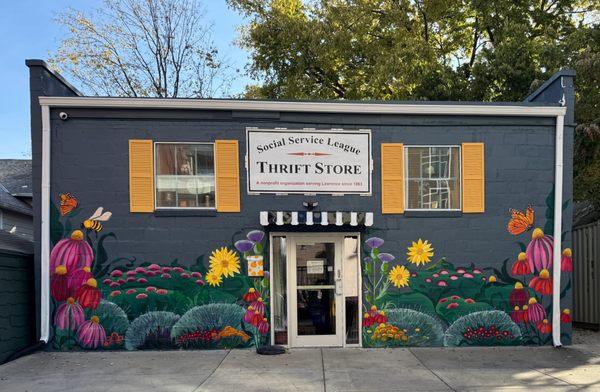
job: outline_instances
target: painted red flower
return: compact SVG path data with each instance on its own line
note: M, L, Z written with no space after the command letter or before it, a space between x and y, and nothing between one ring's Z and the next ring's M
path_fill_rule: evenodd
M85 284L78 289L75 297L84 309L85 308L96 309L100 301L101 297L100 291L97 287L97 282L94 278L90 278Z
M528 303L529 297L529 290L524 288L523 284L521 282L517 282L514 287L511 291L509 295L509 302L511 306L516 306L514 305L522 306Z
M550 334L552 331L552 327L550 323L549 323L547 319L544 319L536 325L536 326L541 333L544 334Z
M67 274L67 267L63 265L58 265L52 275L51 280L51 284L50 288L52 297L58 301L64 301L71 296L69 286L69 278Z
M259 295L254 288L250 288L247 293L246 292L243 296L243 300L246 302L250 303L256 301L259 297Z
M532 278L529 284L529 287L533 288L534 291L542 295L552 295L552 281L550 278L550 272L546 269L542 269L539 274L539 275Z
M571 323L572 319L569 309L563 309L560 319L561 319L561 322L566 324Z
M522 275L527 275L532 273L532 271L525 252L520 252L517 259L514 263L511 270L513 276Z
M572 272L573 267L572 264L572 252L570 248L565 248L562 253L561 260L561 271L564 272Z

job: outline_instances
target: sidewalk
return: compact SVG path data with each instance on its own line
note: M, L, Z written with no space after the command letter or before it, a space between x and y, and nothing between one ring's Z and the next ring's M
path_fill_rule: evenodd
M534 348L386 349L297 349L280 356L259 356L249 350L217 351L167 351L119 352L37 353L0 367L0 391L150 391L391 391L512 390L600 390L600 345L576 345L556 350L550 347Z

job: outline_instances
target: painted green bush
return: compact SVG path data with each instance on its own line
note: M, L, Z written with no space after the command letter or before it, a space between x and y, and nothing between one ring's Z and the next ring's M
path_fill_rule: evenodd
M142 315L134 320L127 331L125 339L125 348L128 350L133 350L147 348L155 349L170 348L175 346L171 337L172 328L181 317L175 313L162 311L154 311Z
M443 327L439 320L432 316L412 309L399 308L397 309L391 309L387 311L388 323L393 325L404 331L408 339L400 345L413 346L442 346L444 341L443 336Z
M459 318L471 313L487 310L492 310L493 308L488 303L478 302L470 298L463 298L457 295L452 295L452 296L441 298L436 306L436 311L440 318L450 325Z
M180 348L232 348L244 345L249 342L249 337L242 329L242 321L245 311L241 306L235 304L216 303L194 307L181 317L173 327L171 333L171 337Z
M445 261L441 261L436 265L423 270L418 270L414 272L410 279L410 286L412 290L420 293L426 296L435 304L442 298L459 293L465 298L475 298L481 293L482 289L487 283L487 277L483 274L482 270L473 266L461 267L456 267L451 263Z
M213 287L205 284L202 273L181 267L162 266L152 264L147 266L129 270L115 269L102 279L101 288L103 295L123 308L132 320L150 311L168 311L182 315L188 310L195 306L218 302L227 303L233 303L237 301L241 293L248 289L250 283L247 277L239 275L225 279L219 287Z
M436 314L436 309L430 298L423 294L418 292L410 292L404 293L397 290L389 290L385 295L383 299L385 301L387 308L403 308L416 310L428 314L432 315Z
M522 343L522 334L517 324L515 324L505 312L496 310L490 310L472 313L457 319L446 331L444 335L444 345L453 347L462 346L518 345Z

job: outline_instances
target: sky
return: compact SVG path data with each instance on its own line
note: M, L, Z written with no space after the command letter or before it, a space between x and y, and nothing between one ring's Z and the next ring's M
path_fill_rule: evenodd
M0 80L3 87L0 97L0 159L23 159L31 157L28 70L25 64L25 59L47 59L50 53L56 49L65 33L64 28L54 21L57 15L70 7L86 12L103 5L101 0L21 0L17 1L0 1ZM203 0L207 12L206 20L214 23L213 38L218 49L228 60L233 68L243 69L248 61L247 53L235 45L234 41L238 36L238 28L245 22L238 13L228 8L224 0ZM248 78L240 77L233 82L230 94L242 93L246 84L252 81Z

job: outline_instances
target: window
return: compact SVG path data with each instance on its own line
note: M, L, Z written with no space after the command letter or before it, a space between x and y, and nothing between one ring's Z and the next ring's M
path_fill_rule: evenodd
M406 204L408 210L460 210L461 206L460 183L460 147L456 146L406 146L405 150L406 174Z
M156 160L156 208L215 208L215 183L214 160L214 145L210 143L197 144L187 143L155 143Z

